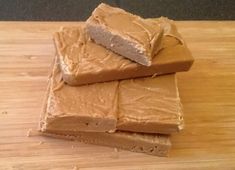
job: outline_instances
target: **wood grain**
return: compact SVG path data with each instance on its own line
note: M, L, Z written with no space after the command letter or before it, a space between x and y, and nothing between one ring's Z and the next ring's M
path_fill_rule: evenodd
M97 169L105 169L109 170L118 169L226 169L235 169L235 22L213 22L205 21L195 22L186 21L182 22L177 22L179 29L186 41L196 60L190 72L178 74L180 95L183 103L186 125L185 129L182 133L173 135L172 138L173 147L169 158L162 158L120 150L117 152L111 148L49 138L40 136L35 132L39 118L39 114L46 85L50 65L55 52L53 46L51 34L62 25L76 25L76 23L54 22L47 23L35 22L0 22L0 127L0 170L30 170L34 169L39 170L49 169L54 170L71 169L82 169L86 170ZM26 137L29 129L34 130L30 137Z

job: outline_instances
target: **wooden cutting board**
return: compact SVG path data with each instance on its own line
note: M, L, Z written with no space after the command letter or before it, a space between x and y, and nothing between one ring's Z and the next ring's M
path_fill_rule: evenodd
M178 74L179 89L184 109L186 126L184 131L171 137L173 147L169 158L161 158L138 153L133 153L128 151L116 150L112 148L91 145L75 142L55 139L39 136L36 132L42 100L46 87L50 64L55 53L52 40L52 33L57 30L63 25L76 25L76 23L54 22L47 23L37 22L0 22L0 136L0 170L29 170L54 169L52 170L73 169L105 169L109 170L116 169L153 169L235 169L235 22L210 22L206 21L194 22L185 21L187 22L177 22L177 26L185 39L196 60L190 72ZM32 129L29 138L27 135L29 129Z

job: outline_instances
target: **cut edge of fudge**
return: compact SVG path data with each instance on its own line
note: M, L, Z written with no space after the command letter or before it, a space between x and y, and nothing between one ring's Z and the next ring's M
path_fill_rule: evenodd
M87 27L87 29L89 33L89 34L96 43L101 45L108 49L113 51L133 61L146 66L150 66L152 63L152 61L146 56L141 48L136 42L126 39L123 37L117 34L113 34L109 31L103 27L95 25L96 24L89 24L88 22Z

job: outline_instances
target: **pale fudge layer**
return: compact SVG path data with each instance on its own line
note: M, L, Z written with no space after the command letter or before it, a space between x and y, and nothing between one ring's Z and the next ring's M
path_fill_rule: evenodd
M115 131L116 127L117 117L117 98L118 82L114 82L94 84L85 86L73 87L68 85L63 82L61 73L58 65L56 62L50 81L50 85L47 100L47 108L43 111L47 113L43 122L42 130L59 130L82 131L94 131L98 132Z
M87 21L87 29L91 38L95 40L96 43L100 44L113 51L131 60L143 65L147 66L151 65L154 54L158 48L160 44L163 32L163 30L160 24L156 22L154 23L148 22L140 17L127 12L122 9L113 7L103 3L101 3L92 13L92 14Z
M64 81L71 85L80 85L101 82L133 78L171 73L189 70L193 62L193 57L177 31L173 22L165 18L160 18L156 20L164 26L164 34L160 48L160 52L157 53L153 59L151 66L147 67L131 61L93 42L89 37L85 28L84 23L80 23L75 27L63 27L60 32L55 33L54 38L56 49L59 57ZM147 22L155 22L155 20L148 19Z
M176 81L175 74L168 75L150 78L142 78L131 80L126 80L104 83L100 83L84 86L70 86L61 81L61 77L60 70L58 69L52 75L49 96L47 102L47 107L46 111L48 114L45 119L43 129L48 130L62 129L70 131L81 131L112 132L116 130L123 130L137 132L171 134L169 133L177 132L183 128L183 122L180 101Z
M164 133L169 134L183 129L183 115L179 96L177 87L176 76L172 75L166 75L164 76L160 76L156 78L145 78L129 80L124 80L119 83L118 106L118 118L117 129L122 130L138 132L159 133Z
M43 132L42 135L58 138L62 139L73 140L86 143L106 146L118 148L135 152L143 153L158 156L164 157L169 155L169 152L171 147L171 143L169 138L170 137L166 135L154 134L150 134L138 133L126 132L118 131L114 133L98 132L78 132L56 131L46 131L48 132Z

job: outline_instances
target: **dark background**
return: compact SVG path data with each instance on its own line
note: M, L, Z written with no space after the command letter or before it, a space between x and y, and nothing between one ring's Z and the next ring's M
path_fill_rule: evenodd
M104 1L98 0L0 0L0 20L19 21L27 20L30 21L69 21L86 20L92 11L99 3L104 2L116 6L123 8L135 14L139 15L143 17L153 17L166 16L172 19L179 20L235 20L235 0L102 0Z

